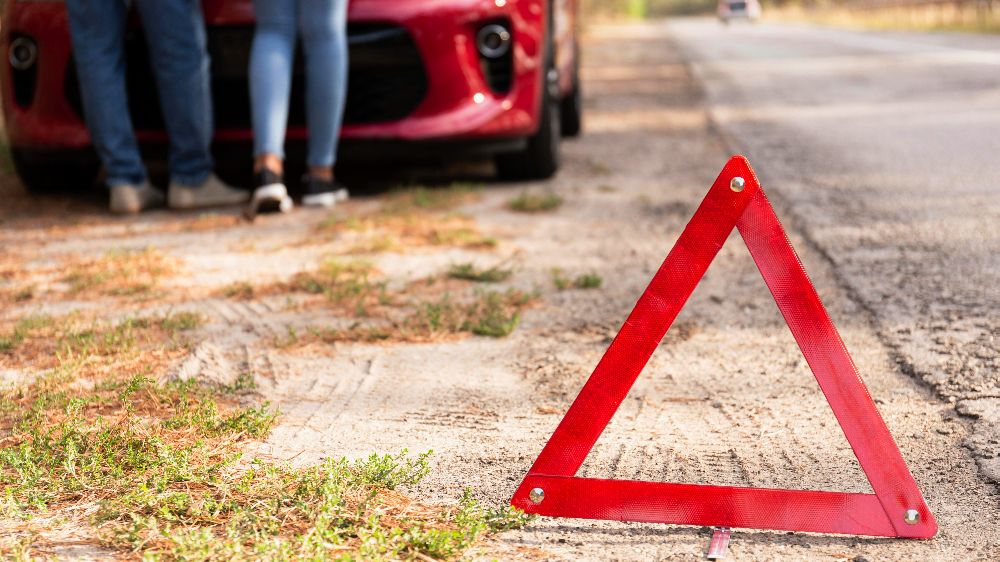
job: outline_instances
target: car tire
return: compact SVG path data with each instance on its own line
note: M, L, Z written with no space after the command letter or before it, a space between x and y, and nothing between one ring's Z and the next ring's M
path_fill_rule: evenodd
M539 126L537 132L528 138L526 148L518 152L497 155L495 159L496 167L499 178L512 181L549 179L558 171L560 165L561 121L560 101L555 80L557 76L554 63L554 38L552 4L551 2L546 34L543 72L539 86L541 90L539 116Z
M497 155L496 164L499 177L508 180L530 180L550 178L557 172L560 164L560 117L559 104L547 91L543 96L543 101L538 132L529 138L526 150L514 153Z
M579 136L582 130L582 114L583 110L582 101L582 94L580 80L580 52L578 47L575 50L573 84L572 89L568 95L560 102L560 107L561 133L563 137L575 137Z
M79 190L82 187L91 187L96 179L100 166L97 157L92 151L36 150L12 149L11 154L15 170L26 190L34 194L47 194Z

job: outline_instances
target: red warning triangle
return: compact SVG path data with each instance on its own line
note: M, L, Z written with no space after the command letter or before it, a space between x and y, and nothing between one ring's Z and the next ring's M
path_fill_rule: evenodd
M841 339L746 159L737 155L728 162L596 368L513 496L511 504L527 512L547 516L914 538L930 538L937 533L937 525ZM875 494L791 490L579 478L574 476L734 227L739 231L861 465Z

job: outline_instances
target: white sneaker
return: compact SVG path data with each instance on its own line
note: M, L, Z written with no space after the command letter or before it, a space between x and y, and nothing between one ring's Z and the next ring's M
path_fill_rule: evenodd
M169 207L175 209L188 209L239 204L244 203L251 197L247 191L232 187L223 182L214 174L210 174L200 186L190 186L172 182L169 187L167 199Z
M348 190L334 180L332 181L323 180L307 176L303 181L305 193L302 198L303 206L331 208L339 202L347 200L349 196Z
M164 202L164 195L147 182L140 185L123 184L111 186L110 191L110 212L117 214L135 214L150 208L162 206Z

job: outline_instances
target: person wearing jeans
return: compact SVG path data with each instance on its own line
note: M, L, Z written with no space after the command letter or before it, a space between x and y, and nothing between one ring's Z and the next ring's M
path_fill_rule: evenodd
M125 33L129 4L135 4L142 21L170 143L169 161L170 177L167 200L171 208L187 208L244 203L249 197L249 193L229 187L214 176L210 148L213 126L206 33L199 0L66 0L74 57L76 62L85 118L94 146L104 165L111 194L111 211L121 213L134 213L163 203L163 195L150 185L135 136L128 109L125 69Z
M308 133L308 172L305 182L304 205L329 207L347 196L347 191L334 182L334 167L346 95L348 46L346 36L347 0L254 0L256 26L249 66L250 92L254 133L254 171L257 177L257 187L251 203L251 213L263 210L290 210L291 204L283 179L284 147L296 36L301 37L305 58L306 82L306 106Z

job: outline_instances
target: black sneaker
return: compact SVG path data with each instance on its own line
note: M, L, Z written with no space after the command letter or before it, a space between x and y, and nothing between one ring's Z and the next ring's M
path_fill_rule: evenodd
M286 213L291 211L294 205L281 176L270 169L264 168L256 174L256 187L247 210L247 215L251 218L261 213L275 213L279 212Z
M348 199L349 195L348 190L334 180L325 180L309 176L303 178L304 192L301 203L305 206L330 208L336 205L336 203Z

